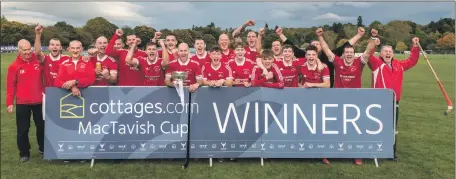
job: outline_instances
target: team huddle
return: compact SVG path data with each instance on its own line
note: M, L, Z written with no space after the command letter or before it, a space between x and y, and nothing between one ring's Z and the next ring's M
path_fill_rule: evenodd
M15 61L8 67L6 101L9 114L13 112L13 102L16 97L17 118L28 118L29 123L32 110L36 126L40 128L37 132L40 152L43 151L44 122L40 122L35 118L40 118L45 92L45 87L56 87L68 90L76 96L81 95L80 89L92 86L163 86L174 87L175 80L171 77L173 72L182 71L187 73L187 77L183 83L192 93L202 86L217 87L259 87L282 88L286 87L305 88L361 88L362 72L366 63L372 71L372 88L389 88L394 90L396 94L396 102L400 102L403 72L416 65L419 58L418 38L411 39L413 44L410 57L405 60L395 60L393 47L386 45L382 46L378 57L374 56L375 49L380 43L377 30L372 29L370 33L371 37L363 54L358 57L355 56L354 44L365 35L365 29L359 26L357 34L351 39L335 49L330 49L323 36L323 28L318 28L315 32L319 40L315 40L304 50L300 49L287 39L280 28L274 30L280 40L274 41L271 49L262 49L262 38L265 32L262 27L258 32L250 31L247 35L247 40L245 44L239 35L246 27L255 25L254 20L248 20L231 34L232 38L227 34L220 34L217 45L206 51L206 43L201 37L194 41L195 54L190 54L189 45L185 43L178 44L176 36L172 34L167 34L165 39L161 39L162 33L157 31L154 36L145 46L144 51L137 47L143 42L134 34L127 34L125 43L129 47L125 49L121 38L124 34L122 30L118 29L109 41L103 36L97 38L95 42L95 48L88 49L88 56L82 56L83 47L80 41L75 40L71 41L68 48L69 56L61 54L62 46L59 39L51 39L49 43L49 54L44 54L41 50L41 34L44 28L40 25L35 28L36 37L33 52L30 43L24 39L18 42L19 53ZM29 157L28 129L29 125L26 120L23 125L18 123L18 144L21 157ZM360 165L361 161L357 159L356 163ZM324 158L325 164L330 162Z

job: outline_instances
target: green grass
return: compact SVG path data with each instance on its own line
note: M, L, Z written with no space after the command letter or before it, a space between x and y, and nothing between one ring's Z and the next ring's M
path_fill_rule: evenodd
M265 160L265 165L261 168L259 159L240 160L236 162L214 163L213 167L209 168L207 160L192 162L187 170L180 169L184 160L174 161L163 160L151 161L135 160L116 163L105 161L98 161L93 168L89 168L89 163L80 164L73 163L65 164L60 161L43 161L38 153L34 126L30 131L30 138L32 146L31 161L22 165L18 161L18 150L16 144L16 127L14 117L7 114L3 98L2 102L1 115L1 178L8 178L137 178L225 178L229 179L238 178L415 178L454 178L455 149L454 114L445 117L443 113L447 106L445 101L425 60L422 56L418 65L405 73L399 121L398 152L401 161L379 160L380 168L376 168L373 160L364 160L362 166L353 166L353 160L333 160L330 167L320 163L318 159L304 160ZM455 55L431 55L430 60L451 98L454 99ZM5 82L8 65L14 60L14 54L1 54L1 60L2 96L5 96ZM363 87L370 87L371 78L371 71L366 67L364 71ZM405 56L399 54L399 59Z

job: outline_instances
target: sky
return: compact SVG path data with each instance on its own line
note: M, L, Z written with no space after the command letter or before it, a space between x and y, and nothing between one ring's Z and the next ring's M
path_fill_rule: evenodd
M90 19L96 17L103 17L120 27L127 26L133 27L139 25L146 25L159 30L164 28L173 29L191 28L193 26L205 26L213 22L219 27L226 28L236 28L247 20L252 19L257 23L253 29L263 27L266 22L271 27L277 25L281 27L306 27L319 26L335 22L356 24L358 16L363 16L363 25L368 25L375 20L386 23L392 20L409 20L424 25L444 17L454 18L455 10L454 2L1 2L1 12L7 19L27 23L39 23L43 25L53 25L59 21L64 21L76 27L81 27Z

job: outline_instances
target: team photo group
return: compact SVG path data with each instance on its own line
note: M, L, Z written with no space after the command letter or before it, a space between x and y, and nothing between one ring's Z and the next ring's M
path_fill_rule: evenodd
M202 38L195 39L194 46L195 52L191 54L189 45L185 43L178 43L179 39L173 34L164 35L160 32L156 32L149 42L143 42L134 34L126 34L120 29L115 31L111 39L101 36L96 39L93 47L87 49L88 55L83 55L84 48L80 41L74 40L69 43L67 55L63 54L62 43L56 38L51 39L46 53L41 50L43 26L39 25L35 28L35 41L33 45L24 38L18 42L18 54L15 61L9 65L6 80L6 103L8 113L12 114L15 108L17 124L17 143L21 162L30 161L30 144L28 135L31 114L37 129L36 134L40 153L44 153L44 103L46 87L55 87L67 90L75 96L85 96L80 90L92 86L165 86L173 88L179 86L178 81L174 79L175 73L185 73L186 77L181 84L193 93L203 86L212 87L233 87L246 88L251 87L282 88L362 88L362 70L372 70L372 88L386 88L394 90L396 97L396 120L399 113L398 108L402 92L403 73L416 65L420 56L420 43L417 37L410 39L413 45L408 58L399 60L395 57L393 46L382 45L377 30L358 27L357 34L342 45L334 49L330 49L324 38L323 28L316 28L315 35L319 38L314 40L304 49L299 48L286 38L281 27L274 29L278 39L272 42L272 49L263 49L262 38L265 32L264 28L248 32L245 43L240 35L246 28L255 26L255 20L248 20L231 34L221 34L218 38L218 45L208 48ZM355 45L364 35L370 38L363 54L355 54ZM362 159L355 159L355 164L362 165ZM142 43L146 44L144 50L138 47ZM322 159L323 163L330 164L329 159ZM122 37L126 37L126 41L122 42ZM375 55L376 50L380 55ZM366 65L370 69L364 69Z

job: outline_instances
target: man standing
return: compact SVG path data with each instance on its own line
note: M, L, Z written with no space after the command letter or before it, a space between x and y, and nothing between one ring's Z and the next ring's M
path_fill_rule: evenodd
M376 40L379 44L378 38L377 40L373 39L369 41L368 45L364 53L360 57L355 58L354 47L350 45L344 46L343 59L332 52L325 41L323 35L323 29L319 27L316 31L316 34L319 39L319 42L323 51L329 59L330 62L334 64L335 71L334 82L334 88L361 88L362 74L363 69L365 65L369 60L370 53L375 49ZM363 164L361 159L355 159L355 164L359 165ZM377 32L375 29L372 29L372 36L376 36ZM326 160L328 163L329 165L329 160Z
M66 60L61 63L58 74L55 81L55 87L64 88L62 89L70 90L76 96L81 96L80 88L85 88L89 86L94 84L95 80L95 69L93 65L89 62L82 59L81 53L83 49L82 45L80 41L75 40L70 42L68 50L71 54L71 59Z
M251 77L252 71L255 66L255 63L251 60L245 57L245 51L243 42L239 42L234 45L235 49L236 56L227 63L228 66L232 69L234 81L232 86L239 87L250 87L251 85Z
M221 48L222 52L222 63L227 63L229 60L234 59L235 55L236 56L235 52L231 49L229 48L230 42L229 36L226 34L221 34L219 37L218 43L220 48Z
M303 77L301 85L301 87L308 88L329 88L330 86L329 75L329 71L326 65L317 63L318 61L317 50L318 52L317 47L313 46L314 45L309 45L306 49L306 57L307 61L300 67L301 69L301 74Z
M213 47L210 52L210 56L212 60L212 62L211 63L207 63L202 67L203 83L205 86L216 87L226 86L231 87L232 85L233 79L232 70L226 65L221 63L221 49L218 47Z
M165 41L166 46L162 46L162 50L158 50L158 56L159 58L163 58L163 52L165 49L168 53L169 59L171 61L173 61L177 55L178 49L176 48L177 44L177 39L175 35L173 34L167 34L166 38L165 39L166 43ZM152 42L158 44L157 39L158 41L162 34L161 32L155 32L154 37L155 38L151 39Z
M330 88L334 87L334 67L332 63L329 60L325 53L322 53L320 44L318 40L314 40L316 41L312 41L310 45L316 46L318 51L318 57L322 63L326 64L329 70L330 74ZM359 39L363 36L365 32L364 28L360 27L359 26L357 35L356 35L342 45L332 50L335 55L340 56L343 54L345 45L349 45L354 46ZM305 57L306 53L305 51L300 49L297 47L289 40L286 37L283 33L282 28L277 28L276 33L280 38L284 44L288 44L293 46L293 50L296 57L298 58Z
M394 51L392 47L386 45L381 48L379 57L375 57L373 53L370 54L368 65L372 72L372 88L386 88L393 89L396 95L396 122L395 126L397 127L399 112L399 103L401 98L402 90L403 77L403 73L408 70L415 66L418 62L420 54L420 50L418 46L419 42L419 38L415 37L412 40L413 45L411 49L411 53L408 59L404 60L399 60L394 57ZM397 141L394 144L394 159L397 159L396 152L396 147Z
M29 161L30 153L30 144L28 135L30 126L30 118L33 112L33 118L36 128L36 136L40 154L44 153L44 124L42 112L42 103L44 87L43 84L43 75L42 66L36 55L32 51L30 42L24 39L23 39L18 42L18 54L15 61L8 67L7 79L6 80L6 100L7 112L12 115L13 111L13 107L14 99L16 99L16 116L17 138L17 145L19 150L20 162L25 162Z
M157 52L157 46L154 42L150 42L146 44L146 51L147 57L143 57L133 58L134 51L136 47L137 43L133 46L131 46L128 52L126 59L126 63L133 66L137 67L142 71L144 75L143 80L143 86L164 86L164 75L163 70L166 69L169 63L169 58L167 53L163 54L163 58L159 58ZM160 44L163 48L165 46L164 42L160 39Z
M111 57L105 54L106 49L108 42L106 37L102 36L96 39L95 46L96 47L95 56L90 57L90 61L95 68L96 76L96 80L94 84L94 86L109 86L115 84L117 81L117 76L118 66L115 60Z
M253 60L257 59L258 55L258 54L256 51L256 46L255 44L257 39L257 35L254 31L250 31L247 35L247 46L246 44L245 49L246 53L245 56L250 59ZM235 42L242 42L242 40L240 36L247 26L255 26L255 22L252 20L248 20L242 25L233 31L232 35L235 40Z
M187 72L187 77L183 82L183 86L188 86L190 92L194 92L198 89L201 84L202 86L202 77L201 70L200 66L198 62L193 60L190 60L189 55L189 48L188 44L184 43L180 43L178 47L178 58L175 60L171 61L166 71L165 82L166 86L170 87L174 87L174 82L172 78L171 77L172 73L176 71L183 71Z
M206 64L210 64L211 62L211 57L209 53L205 50L206 46L206 45L203 39L199 38L198 37L195 41L194 48L196 49L196 53L191 58L191 60L194 60L199 62L201 67L202 67Z
M143 82L143 75L141 71L136 67L127 64L125 61L128 51L124 49L115 49L114 47L115 41L123 35L123 31L121 29L117 29L115 33L109 43L106 49L106 55L110 56L114 58L117 58L119 62L119 67L118 65L119 70L118 85L121 86L141 86ZM136 41L136 35L127 35L127 44L130 48ZM133 55L134 58L140 57L144 57L148 54L136 48Z

